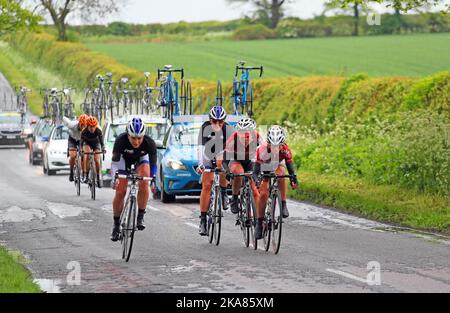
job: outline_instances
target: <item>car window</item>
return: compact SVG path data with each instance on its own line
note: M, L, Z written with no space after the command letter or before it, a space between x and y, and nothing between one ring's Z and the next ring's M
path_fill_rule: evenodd
M153 140L161 140L161 142L164 138L167 130L167 124L153 124L149 123L151 124L147 124L147 128L146 135L150 136Z
M200 129L200 127L199 126L187 125L176 125L172 128L171 132L168 145L198 145L198 137Z
M56 129L53 133L52 139L55 140L67 140L69 137L69 133L67 129L66 128L62 128L60 129Z
M40 128L37 135L42 137L47 136L47 138L50 134L53 128L51 124L47 123L43 123Z
M20 116L12 115L0 115L0 124L21 124L22 122L21 118Z
M108 141L111 142L115 142L115 141L118 136L126 131L126 124L122 124L120 125L111 125L109 129L108 137Z

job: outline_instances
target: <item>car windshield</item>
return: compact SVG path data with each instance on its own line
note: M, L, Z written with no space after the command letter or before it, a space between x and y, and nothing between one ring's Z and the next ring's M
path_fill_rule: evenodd
M69 133L67 129L65 128L59 128L61 129L56 129L53 133L52 139L55 140L67 140L69 137Z
M47 136L47 137L49 136L51 131L53 127L50 123L43 123L38 132L38 136L42 136L40 137Z
M146 123L147 127L146 135L150 136L153 140L160 140L162 141L165 135L167 128L167 124L156 123L154 124L150 123ZM108 141L110 142L114 142L119 135L125 132L126 132L126 124L121 124L119 125L111 125L110 128L108 136Z
M22 120L20 116L18 115L0 115L0 124L21 124L22 122Z
M197 125L175 125L172 130L169 140L169 145L178 145L187 146L198 145L198 138L201 126L201 125L195 126Z

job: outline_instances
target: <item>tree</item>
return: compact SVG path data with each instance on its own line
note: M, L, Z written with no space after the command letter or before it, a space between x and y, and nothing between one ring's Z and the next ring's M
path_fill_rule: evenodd
M27 10L22 8L19 3L9 0L0 0L0 35L16 30L23 28L34 28L40 20L40 17Z
M30 0L23 2L28 2L41 12L41 14L50 16L50 17L58 31L58 39L61 41L67 41L67 36L66 32L67 28L67 20L70 15L77 15L84 20L90 20L96 17L102 18L110 14L118 12L120 6L128 0Z
M295 1L296 0L226 0L229 4L240 3L242 4L249 3L256 9L255 14L260 18L265 18L269 20L269 28L275 29L280 21L284 14L284 9L283 5L287 3Z
M325 4L325 11L332 9L340 8L350 12L351 11L354 18L353 36L358 36L359 34L359 18L363 1L361 0L328 0Z
M444 10L449 11L450 5L447 0L341 0L344 6L358 2L363 5L367 5L370 3L382 3L386 4L386 7L393 7L397 13L410 11L410 10L422 8L424 7L435 6L442 4L447 8Z

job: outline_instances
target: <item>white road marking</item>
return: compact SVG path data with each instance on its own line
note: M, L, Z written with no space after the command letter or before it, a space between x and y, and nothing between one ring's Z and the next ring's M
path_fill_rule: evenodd
M197 230L198 227L199 226L192 223L188 222L185 223L185 224L193 228L196 228Z
M347 278L361 282L367 284L367 280L359 277L352 274L347 273L342 271L331 269L326 269L326 271L342 276Z

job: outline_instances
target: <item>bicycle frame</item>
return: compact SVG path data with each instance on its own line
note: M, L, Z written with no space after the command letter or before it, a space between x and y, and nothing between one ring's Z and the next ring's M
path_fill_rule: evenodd
M247 111L248 115L252 117L252 108L248 109L249 104L247 100L249 90L250 80L250 72L256 70L260 71L259 77L262 77L264 70L263 66L257 67L245 67L245 62L241 60L236 67L235 71L235 75L233 85L233 103L236 115L244 114L244 111ZM241 76L240 80L237 80L238 74L241 70Z

